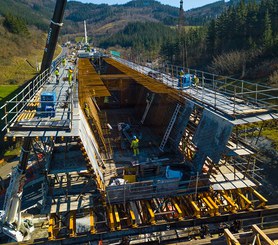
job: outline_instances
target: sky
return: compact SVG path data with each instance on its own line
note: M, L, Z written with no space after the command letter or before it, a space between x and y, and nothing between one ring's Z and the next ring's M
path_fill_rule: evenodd
M187 10L194 8L203 6L204 5L218 1L219 0L183 0L184 4L184 9ZM111 5L116 4L123 4L130 1L131 0L76 0L79 1L89 3L99 4L104 3ZM179 7L180 3L180 0L157 0L163 4L167 4L172 6Z

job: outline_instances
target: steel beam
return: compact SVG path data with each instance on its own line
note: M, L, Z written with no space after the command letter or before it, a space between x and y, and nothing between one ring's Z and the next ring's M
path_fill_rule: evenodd
M252 225L252 229L254 234L255 234L257 238L257 242L258 240L260 244L260 238L261 236L263 240L269 245L275 245L275 244L261 229L256 225Z
M90 210L90 230L91 234L95 234L96 232L95 225L95 221L94 214L91 208Z
M230 245L240 245L240 243L228 229L224 229L224 234L226 238L227 244Z
M238 212L234 214L224 214L220 216L208 217L197 219L196 218L173 222L169 222L164 224L159 224L147 226L142 226L138 228L131 229L124 229L120 231L109 232L105 232L94 234L88 234L80 235L75 238L62 238L58 240L59 244L78 244L85 243L90 241L94 241L112 239L116 239L120 238L124 236L131 236L155 232L160 232L168 230L173 230L192 227L197 226L204 224L217 224L223 222L231 222L237 220L247 220L253 218L258 218L276 215L278 215L278 205L272 205L264 209L260 209L249 212L251 211ZM57 244L57 240L55 241L48 241L43 244ZM34 242L39 242L43 240L38 240Z

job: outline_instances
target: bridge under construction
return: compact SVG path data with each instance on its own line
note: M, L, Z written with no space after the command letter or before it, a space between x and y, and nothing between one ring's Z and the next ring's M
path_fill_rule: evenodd
M11 234L9 224L13 224L15 232L14 239L35 243L72 244L89 244L100 241L110 244L116 241L127 244L142 244L152 241L160 242L185 240L194 235L203 236L225 232L228 244L235 244L237 240L228 229L238 232L241 227L253 227L253 232L267 240L267 236L256 224L271 224L277 227L278 203L269 202L261 191L261 169L257 164L257 147L242 137L248 126L257 123L255 142L259 139L264 122L278 119L277 89L191 69L185 70L188 75L198 77L200 83L184 86L178 75L180 68L172 65L164 65L156 69L136 64L120 58L101 56L94 58L71 58L66 47L57 60L33 80L18 94L3 105L5 126L6 138L24 140L20 162L26 162L26 169L15 168L2 205L5 212L2 227L3 234ZM35 232L20 226L22 219L33 220ZM134 154L131 144L135 135L139 142L139 154ZM54 72L57 66L61 67L57 83ZM72 83L68 78L69 69L74 71ZM158 74L156 78L149 75Z

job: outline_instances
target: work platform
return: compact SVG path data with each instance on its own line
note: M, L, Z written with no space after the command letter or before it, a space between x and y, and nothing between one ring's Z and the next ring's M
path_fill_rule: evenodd
M228 117L233 124L236 125L276 119L278 118L278 108L277 104L278 100L277 95L278 90L265 85L255 84L241 80L238 80L192 69L169 65L166 65L155 69L133 63L129 61L119 58L114 58L112 59L106 59L107 62L126 74L128 74L140 83L143 77L148 76L145 85L151 90L154 79L149 78L148 74L153 73L159 74L159 76L156 80L156 85L161 87L159 91L156 90L153 92L168 93L174 92L168 88L174 88L175 93L179 93L179 96L183 96L213 111L217 111ZM199 84L195 85L185 86L179 85L178 73L183 68L193 78L194 75L199 78ZM132 75L132 70L136 70L140 75ZM164 87L162 84L168 85Z
M78 131L80 118L79 119L78 96L78 87L75 79L70 86L68 80L68 70L70 66L74 70L74 64L68 61L66 66L60 66L59 84L57 84L55 75L50 73L47 71L37 77L32 81L17 95L6 103L3 107L6 113L3 118L6 122L4 129L7 129L6 137L57 137L62 136L67 137L80 135ZM56 98L53 102L54 106L54 111L44 111L41 109L46 102L41 100L41 93L50 94L54 94Z

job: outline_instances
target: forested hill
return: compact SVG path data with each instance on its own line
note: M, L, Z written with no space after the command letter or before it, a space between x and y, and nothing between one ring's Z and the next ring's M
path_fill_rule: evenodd
M190 67L201 67L207 69L215 73L224 74L239 78L250 79L254 79L261 82L268 82L274 86L278 86L278 61L277 57L278 53L278 0L247 1L241 0L239 5L232 6L225 11L217 18L211 21L206 25L183 33L182 37L171 38L165 41L161 49L161 53L165 59L172 63L185 64Z
M126 54L133 58L143 60L150 60L156 57L161 57L167 62L174 64L208 70L214 73L224 74L239 78L255 80L269 83L278 86L278 61L277 57L278 53L278 0L272 0L252 1L246 2L241 0L239 4L232 5L216 18L208 22L204 25L196 27L185 27L182 33L177 32L175 28L171 28L164 25L148 22L144 24L137 22L128 24L125 29L100 42L101 46L105 48L112 47L121 50L127 50Z
M87 20L88 26L88 31L92 33L95 36L111 34L115 33L124 28L128 23L136 21L144 22L147 21L157 22L174 27L178 22L179 8L174 7L162 4L158 1L152 0L134 0L125 4L117 5L98 4L88 3L83 3L76 1L68 1L65 14L65 24L63 28L63 33L68 34L81 33L83 30L83 20ZM23 19L29 25L35 25L40 29L47 30L49 23L49 21L52 15L56 0L0 0L0 14L3 15L10 13ZM200 25L222 13L224 9L233 4L237 3L240 0L231 0L229 3L223 0L207 5L200 8L190 10L185 13L187 25Z
M170 26L176 26L178 22L179 8L174 7L162 4L158 1L152 0L134 0L122 5L111 5L103 4L99 5L90 3L86 4L80 2L74 1L69 2L67 7L66 20L72 21L76 25L80 26L83 20L87 20L90 25L89 27L93 32L97 36L105 34L106 35L113 34L124 28L128 23L136 21L143 22L147 21L154 22L158 22ZM185 12L186 20L186 24L191 26L194 25L201 25L221 14L227 7L238 2L240 0L234 0L227 2L223 0L195 9Z

